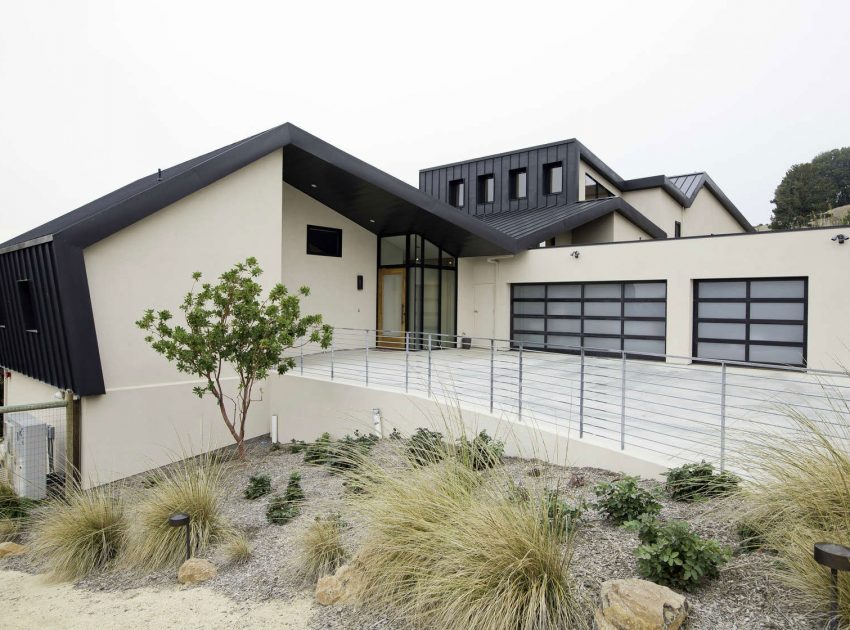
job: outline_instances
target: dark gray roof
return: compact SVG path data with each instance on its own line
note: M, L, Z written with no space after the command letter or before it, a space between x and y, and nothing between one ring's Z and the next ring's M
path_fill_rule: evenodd
M696 194L704 183L706 174L705 172L688 174L669 177L670 182L677 188L687 197L692 200L695 198Z
M612 212L618 212L654 238L666 238L666 233L620 197L614 197L597 200L576 202L549 208L538 208L512 211L480 216L481 221L513 237L521 248L530 248L545 240L574 229Z

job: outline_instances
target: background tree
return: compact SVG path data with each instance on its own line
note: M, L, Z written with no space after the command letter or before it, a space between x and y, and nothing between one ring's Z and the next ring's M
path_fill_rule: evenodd
M771 221L771 228L776 229L807 226L815 219L834 208L850 204L850 146L819 154L810 163L798 164L791 167L777 187L772 202L775 206Z
M222 417L236 443L239 457L244 457L245 424L255 383L266 378L273 369L282 374L295 367L295 359L282 357L285 350L311 342L326 348L331 344L332 328L322 323L322 315L301 315L300 298L309 295L309 287L303 287L294 295L282 284L277 284L271 289L267 298L262 299L262 288L256 280L263 272L252 256L221 275L217 284L204 283L197 289L202 276L200 272L193 273L194 283L179 308L185 315L186 325L171 325L171 311L147 309L136 325L149 334L145 338L152 348L175 364L179 371L202 378L207 384L193 388L200 398L209 393L216 399ZM237 390L234 396L226 394L221 380L228 376L227 365L235 372L238 378Z

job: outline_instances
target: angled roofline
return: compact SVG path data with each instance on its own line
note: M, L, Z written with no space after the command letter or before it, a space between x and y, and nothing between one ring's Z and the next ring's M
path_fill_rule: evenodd
M436 166L423 168L419 170L420 174L429 171L452 167L471 162L500 158L516 153L528 151L533 151L546 148L579 142L574 138L569 139L532 146L509 151L505 151L489 155L462 160Z

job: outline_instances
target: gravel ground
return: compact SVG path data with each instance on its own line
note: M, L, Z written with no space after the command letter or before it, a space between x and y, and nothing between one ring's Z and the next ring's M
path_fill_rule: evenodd
M268 438L251 441L245 462L236 462L226 490L225 516L248 535L253 553L249 561L241 565L230 565L220 550L211 550L207 555L219 568L219 575L206 585L248 607L272 600L290 602L301 600L313 590L297 572L297 541L316 516L340 512L350 524L348 547L353 551L357 547L358 522L346 504L343 480L324 469L303 465L303 455L271 450ZM663 499L662 520L686 519L700 535L715 538L737 550L731 561L722 568L718 579L688 595L692 608L689 628L711 630L747 628L804 629L821 626L795 604L787 591L771 574L772 557L764 553L737 553L738 538L729 517L729 507L707 503L687 504ZM633 551L638 546L637 535L607 522L593 508L586 510L573 557L573 568L577 581L592 594L598 593L600 583L608 579L639 577ZM538 486L559 487L564 498L594 500L592 489L597 482L614 479L618 474L593 468L567 469L542 463L508 458L504 465L508 475L531 490ZM300 515L286 525L269 525L264 516L270 495L249 502L242 494L250 475L266 474L271 477L273 493L284 491L290 471L301 471L301 484L307 498ZM402 626L350 606L319 608L304 628L331 630L367 628L397 630ZM96 592L171 586L175 581L174 570L142 576L122 569L95 574L78 583L75 588ZM38 570L23 556L0 560L0 569L11 569L32 573ZM129 488L141 489L144 474L128 481ZM387 455L393 448L382 443L372 452ZM642 483L649 489L659 484L646 481Z

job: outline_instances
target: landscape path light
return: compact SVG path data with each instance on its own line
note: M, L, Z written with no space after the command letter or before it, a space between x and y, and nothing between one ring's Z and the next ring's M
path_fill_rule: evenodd
M185 513L175 513L169 517L168 522L171 527L185 527L186 558L188 561L191 557L190 526L190 516Z
M827 626L828 630L837 630L839 627L838 590L838 571L846 571L850 570L850 548L838 544L821 542L814 545L814 559L820 564L831 569L832 587L832 614Z

